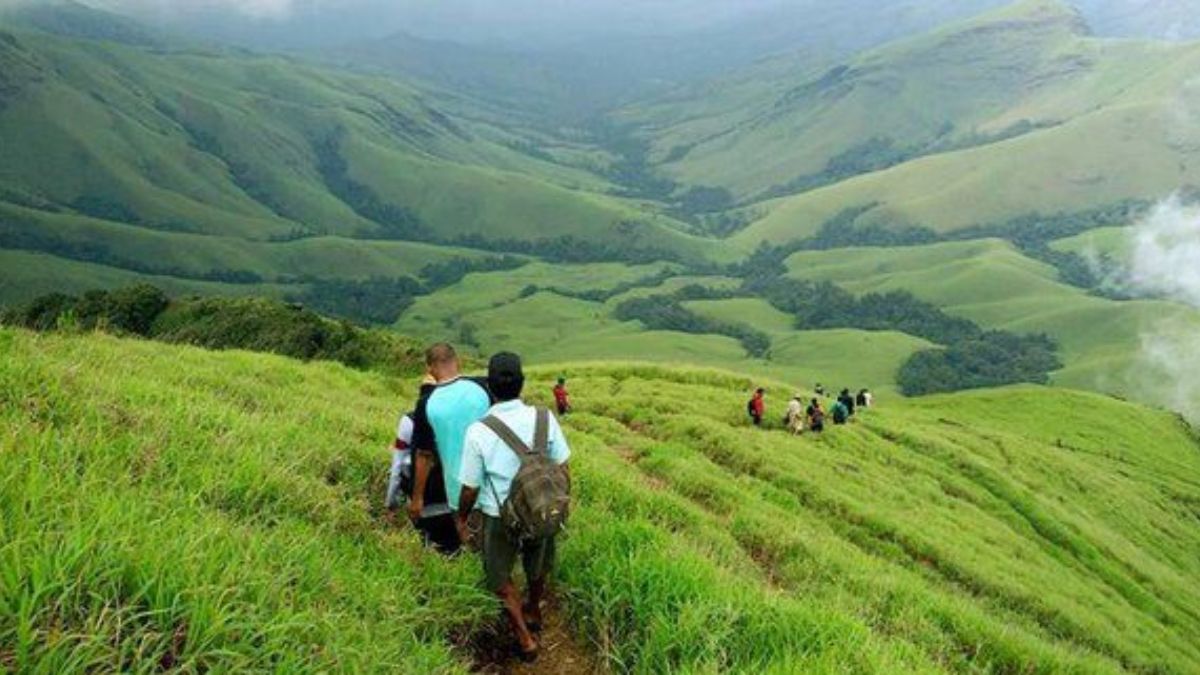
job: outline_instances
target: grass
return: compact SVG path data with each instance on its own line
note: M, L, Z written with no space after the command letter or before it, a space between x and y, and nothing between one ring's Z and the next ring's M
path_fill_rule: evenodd
M667 99L633 106L621 117L640 126L658 168L684 184L727 187L740 204L754 204L755 222L732 240L750 247L763 240L781 243L813 234L821 224L844 209L875 205L862 222L890 225L902 223L949 231L1035 212L1075 211L1129 197L1157 199L1197 180L1194 158L1197 129L1185 113L1197 103L1187 84L1200 56L1197 46L1092 38L1069 3L1053 0L1016 2L990 13L814 68L810 55L781 56ZM763 202L771 189L825 173L828 182L795 189L794 196ZM868 151L872 141L889 143L895 157ZM829 174L830 165L855 167Z
M612 185L598 176L517 152L493 130L438 110L427 94L397 80L351 74L283 58L216 50L149 48L6 29L0 63L12 76L12 91L0 112L0 139L8 139L0 165L0 208L14 226L50 232L72 242L107 246L142 262L163 260L187 271L220 265L272 276L287 267L291 273L328 277L376 273L389 277L388 259L400 266L465 254L459 249L360 240L387 238L386 223L399 213L442 242L468 235L523 242L566 236L623 250L652 246L676 255L730 257L737 250L684 234L684 225L641 204L611 196ZM274 247L266 242L299 236L311 238Z
M1119 394L1166 405L1165 393L1145 386L1138 375L1141 336L1168 319L1174 318L1179 331L1200 327L1200 314L1179 304L1156 301L1115 301L1092 296L1081 290L1058 282L1054 268L1022 256L1009 244L995 239L890 249L852 249L798 253L787 261L792 277L832 281L856 293L903 289L954 314L973 320L983 326L1020 332L1044 332L1059 341L1066 366L1053 376L1056 384Z
M1025 387L888 404L815 439L747 428L742 407L752 380L720 372L645 365L544 363L531 369L530 395L548 403L553 376L567 371L578 411L565 421L573 453L577 508L561 548L560 589L571 629L618 672L1194 672L1200 662L1199 567L1197 440L1174 416L1094 395ZM463 672L469 664L449 636L468 634L491 619L494 608L477 587L477 560L446 561L419 551L412 535L377 518L392 420L410 401L415 384L326 364L301 365L278 357L186 348L94 335L43 335L0 331L0 411L6 432L0 436L0 659L18 672L149 671L168 665L188 670Z
M155 268L175 271L175 275L202 275L216 271L250 271L269 281L284 277L308 276L327 279L361 279L415 275L426 265L461 258L475 259L485 255L475 250L401 241L363 241L340 237L317 237L285 242L248 241L240 238L157 231L93 218L63 214L44 214L25 208L0 204L0 217L7 216L12 231L48 234L74 247L106 249L122 263L126 261ZM32 277L36 269L24 272Z
M868 387L886 394L895 394L894 377L899 366L916 351L930 347L929 342L898 333L848 330L796 331L791 326L791 320L759 299L738 299L687 302L688 308L720 320L751 325L770 334L774 344L770 360L749 358L737 340L722 336L646 330L639 322L620 322L612 316L619 303L631 298L672 292L693 283L722 290L736 287L738 281L724 277L681 276L649 281L662 265L626 266L613 264L559 265L536 263L515 270L470 274L460 283L416 300L395 325L398 331L430 340L448 339L464 343L484 354L508 348L547 361L603 361L631 359L665 364L706 366L742 372L757 378L790 383L779 387L779 392L818 382L854 388ZM525 287L556 288L572 293L612 290L646 278L646 284L629 289L600 303L545 291L524 297Z
M147 275L97 264L69 260L45 254L11 250L0 250L0 266L6 271L0 278L0 305L17 305L52 292L59 292L75 295L98 289L112 289L126 287L139 283L149 283L160 287L170 295L238 296L243 295L281 297L299 287L279 284L233 284L187 280L166 276Z

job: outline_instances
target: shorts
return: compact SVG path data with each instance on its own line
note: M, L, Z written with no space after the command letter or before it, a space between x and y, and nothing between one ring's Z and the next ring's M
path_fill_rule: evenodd
M461 549L461 543L453 513L421 518L416 525L417 529L421 534L425 545L433 548L444 555L454 555Z
M519 552L527 581L542 579L552 571L555 559L556 549L554 537L521 543L514 541L500 519L484 514L483 519L483 554L486 585L489 591L496 592L506 583L510 581L513 567Z

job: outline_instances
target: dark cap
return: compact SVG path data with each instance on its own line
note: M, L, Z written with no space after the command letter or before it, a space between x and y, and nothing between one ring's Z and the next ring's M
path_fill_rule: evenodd
M488 385L494 395L503 400L519 396L524 380L521 359L517 354L509 352L500 352L491 357L488 368Z

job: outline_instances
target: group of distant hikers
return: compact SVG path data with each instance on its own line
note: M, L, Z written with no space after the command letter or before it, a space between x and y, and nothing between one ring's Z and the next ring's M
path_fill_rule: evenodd
M803 394L797 392L789 402L783 421L784 428L797 435L810 431L816 433L824 432L827 417L831 417L834 425L848 424L858 411L872 406L874 402L873 394L867 389L860 389L856 395L851 394L850 388L843 389L834 401L828 412L821 399L827 397L823 385L817 384L814 389L816 396L811 397L806 407ZM761 426L766 413L766 389L758 388L747 403L747 413L754 426Z
M415 409L401 417L395 440L387 498L389 512L396 513L407 499L407 514L428 545L450 556L471 545L481 549L486 587L499 597L519 647L519 656L527 662L537 658L546 585L555 560L555 539L566 523L570 501L569 446L556 417L546 409L527 405L521 398L525 380L519 355L499 352L490 359L486 379L461 376L458 356L451 345L439 342L426 351L427 374ZM570 412L570 400L562 377L553 391L559 415ZM524 599L512 579L512 569L520 556L529 590Z

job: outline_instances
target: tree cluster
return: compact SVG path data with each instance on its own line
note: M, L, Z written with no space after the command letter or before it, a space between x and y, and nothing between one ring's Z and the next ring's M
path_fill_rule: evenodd
M1045 335L1019 336L1001 331L990 331L973 338L954 343L942 350L926 350L913 355L900 369L897 379L903 393L912 396L1021 383L1045 384L1051 371L1062 367L1053 341Z
M190 298L171 301L160 289L144 284L111 291L90 291L79 297L52 293L4 312L0 317L4 324L42 331L62 329L101 330L173 343L188 344L214 349L238 349L273 353L305 360L334 360L355 368L408 373L420 369L421 356L416 346L389 332L362 329L348 322L331 320L297 305L261 298Z
M755 358L766 358L769 354L771 346L770 338L764 333L743 325L724 322L702 316L684 307L678 297L667 295L656 295L647 297L630 299L618 305L615 312L616 319L623 321L640 321L647 329L675 331L696 334L712 334L728 336L738 340L748 355Z

